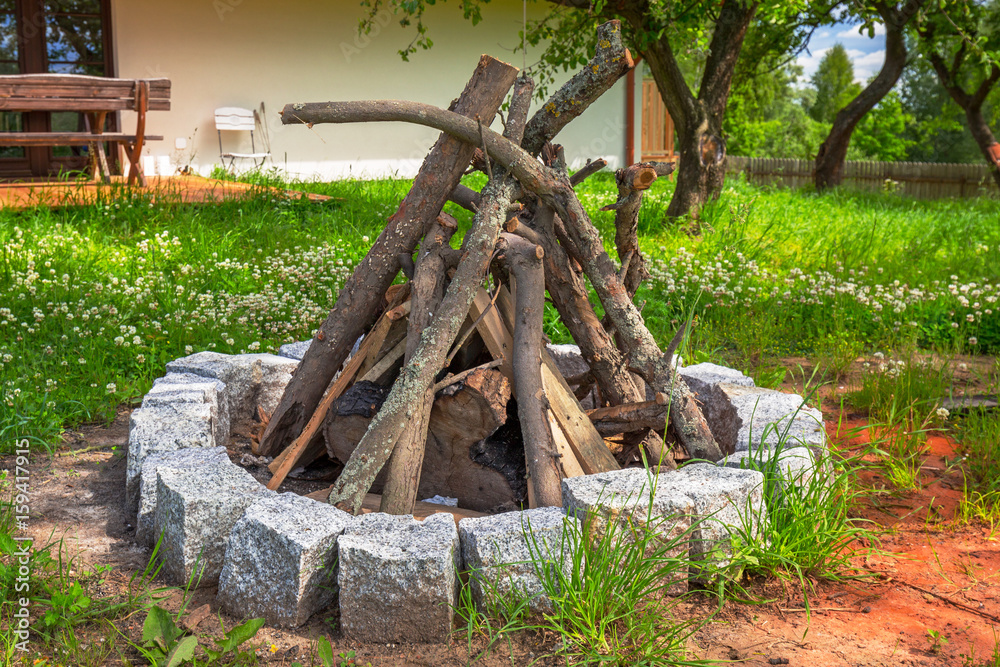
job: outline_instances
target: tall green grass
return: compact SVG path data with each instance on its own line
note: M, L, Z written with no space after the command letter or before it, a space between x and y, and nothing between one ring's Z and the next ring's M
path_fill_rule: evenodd
M411 184L404 180L292 183L287 186L332 197L323 203L288 197L270 175L245 200L213 204L182 204L121 188L97 202L53 209L41 206L21 211L0 210L0 289L6 296L0 307L0 453L21 436L51 448L66 425L111 419L118 404L137 401L169 360L201 349L232 353L275 350L284 342L308 338L326 315L344 281L383 228ZM776 355L807 352L840 363L860 347L869 351L912 345L951 351L988 352L1000 350L1000 320L996 308L1000 277L1000 226L995 224L995 202L984 200L917 202L894 195L767 190L734 179L701 214L702 236L693 237L663 217L674 184L659 180L646 194L640 221L641 240L653 275L637 296L648 326L661 341L669 339L690 312L695 323L686 352L743 368L767 384ZM580 186L580 196L613 251L613 214L597 210L616 198L612 176L596 175ZM568 341L568 335L549 306L545 331L555 342ZM449 204L464 231L472 215ZM472 186L482 186L482 175L466 178Z
M979 409L971 412L959 420L957 433L961 446L965 475L965 499L961 508L963 517L967 520L977 519L995 525L1000 519L1000 417L995 410L991 412Z

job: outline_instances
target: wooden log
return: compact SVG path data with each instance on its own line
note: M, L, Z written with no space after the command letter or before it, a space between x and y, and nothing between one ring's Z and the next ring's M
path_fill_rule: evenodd
M504 233L500 237L498 258L505 264L516 283L516 301L514 305L514 323L512 365L515 393L518 398L518 412L524 443L529 485L535 503L539 506L561 506L562 502L558 451L554 443L547 418L548 404L542 384L541 353L545 286L542 259L544 252L542 248L519 237Z
M459 265L433 321L421 337L421 341L409 363L405 365L386 402L348 461L330 496L330 502L356 515L371 485L414 416L413 405L419 405L443 365L486 272L516 183L503 169L500 174L488 183L483 192L482 203L464 243L466 255Z
M398 255L411 253L430 222L436 219L449 194L458 183L475 149L448 136L441 136L425 159L410 191L373 246L342 289L330 314L317 333L314 342L306 353L273 414L261 440L260 453L270 456L282 449L298 435L315 410L332 378L346 358L359 335L367 330L376 317L380 300L399 271ZM514 67L484 55L465 89L451 108L457 113L491 122L518 72Z
M636 383L628 369L625 359L602 324L589 299L589 289L582 275L574 269L564 247L555 241L554 224L554 211L544 204L538 207L531 227L521 225L516 228L516 233L542 245L545 251L545 275L548 292L563 322L580 348L582 355L587 361L604 399L613 404L636 402L645 399L644 392Z
M543 389L548 400L550 409L559 424L581 467L588 474L619 469L618 464L595 429L547 350L543 348L541 352ZM505 322L513 322L515 310L510 294L501 286L497 301L497 308Z
M445 282L445 261L443 253L458 225L452 216L442 213L430 227L421 245L412 282L412 305L403 358L404 365L411 359L420 341L421 334L430 323L443 297ZM395 447L388 462L388 478L382 497L381 511L394 514L408 514L416 501L425 449L427 429L434 397L432 387L428 386L418 404L410 429L404 433Z
M667 423L669 398L663 394L659 394L656 400L622 405L587 411L588 417L602 437L610 437L623 433L650 429L663 430Z
M409 361L419 342L420 334L429 324L444 294L445 267L444 248L449 246L450 240L457 228L457 222L452 216L442 213L430 227L421 245L415 265L415 271L412 283L411 311L408 324L405 361Z
M618 190L618 198L616 202L601 209L615 211L615 241L618 254L622 267L620 274L629 296L633 299L642 282L649 278L649 274L646 261L640 250L638 239L638 218L644 191L649 188L658 177L672 173L674 164L663 162L637 163L616 171L616 182Z
M436 494L458 498L463 507L487 510L516 505L522 496L524 467L523 452L510 452L508 458L523 457L520 466L513 471L508 463L496 464L491 460L503 457L502 444L493 444L488 438L507 421L507 404L511 396L511 384L501 373L487 368L477 368L463 379L446 387L435 400L431 412L419 485L419 497L428 497ZM323 429L329 456L341 461L347 461L367 431L374 414L339 414L331 411ZM373 481L372 490L379 493L383 491L387 477L386 469Z

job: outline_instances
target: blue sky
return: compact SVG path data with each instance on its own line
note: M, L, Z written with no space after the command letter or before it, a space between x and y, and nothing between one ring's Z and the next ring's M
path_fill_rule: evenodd
M877 24L874 39L860 32L860 26L841 23L832 26L821 28L812 36L807 49L798 57L797 62L803 69L802 84L809 81L826 51L838 42L844 46L854 66L855 81L863 84L881 68L885 53L885 44L884 27Z

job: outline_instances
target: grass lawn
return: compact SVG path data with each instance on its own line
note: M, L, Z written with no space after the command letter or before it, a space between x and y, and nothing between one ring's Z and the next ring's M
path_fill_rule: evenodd
M869 416L868 446L853 458L833 448L828 474L785 492L783 504L770 510L766 548L738 530L730 569L800 583L808 606L807 581L844 576L856 542L879 539L854 514L859 497L919 489L927 432L948 429L961 440L963 457L947 464L962 468L964 502L961 518L995 526L1000 518L1000 422L995 414L974 413L952 425L936 404L952 387L954 354L986 358L1000 351L1000 208L995 200L914 201L892 194L830 193L761 189L734 179L699 218L700 235L663 219L674 184L660 181L646 194L639 232L652 276L637 296L648 325L663 345L689 317L695 325L681 352L689 362L712 361L740 368L764 386L777 386L785 373L780 358L807 357L824 379L838 378L861 355L871 360L844 399ZM294 184L290 187L333 197L325 202L291 199L263 187L246 200L213 205L160 203L128 190L89 206L0 212L0 455L11 454L24 437L35 451L58 448L62 430L77 423L110 421L121 404L136 405L168 361L202 349L228 353L276 351L282 343L309 338L325 317L343 284L409 188L408 180ZM596 542L571 535L575 576L565 581L552 573L544 585L559 609L539 626L514 599L508 609L478 610L465 593L457 609L469 641L486 635L492 643L523 629L560 638L559 650L574 660L598 662L617 655L617 664L700 664L679 659L699 622L681 621L646 603L660 594L663 577L689 566L649 532ZM99 594L105 570L70 574L71 560L63 561L63 541L33 551L31 604L45 612L39 625L47 652L84 664L101 664L125 643L154 663L168 650L193 650L199 641L175 626L190 598L174 613L158 608L151 567L129 579L127 600ZM16 489L0 471L0 591L13 600ZM616 199L613 176L595 175L578 188L581 198L607 241L613 239L613 214L597 210ZM228 654L216 664L257 664L256 654L246 651L261 624L250 620L214 642ZM873 490L858 482L857 466L875 465L893 489ZM322 665L349 664L346 652L336 661L325 638L314 646ZM141 647L121 630L139 612L145 612ZM545 327L553 342L570 341L552 308ZM990 358L980 385L995 394L1000 366ZM776 461L765 477L766 494L784 485ZM0 656L14 656L13 634L0 631ZM465 231L471 214L449 205ZM0 605L0 626L10 619L12 605ZM466 181L478 190L486 179L474 174ZM747 518L742 531L753 536L759 528ZM259 176L260 185L279 184Z
M157 204L124 189L115 199L80 207L0 212L0 294L0 451L22 436L51 448L66 424L110 419L119 403L139 400L170 359L207 348L221 352L274 351L281 343L308 338L325 316L341 286L410 185L404 180L294 184L298 188L335 197L320 203L287 199L264 190L246 201L212 205ZM700 237L663 222L673 183L657 183L646 195L639 230L653 277L637 296L652 332L665 342L690 313L697 322L684 353L690 360L715 360L746 370L762 384L775 384L772 360L779 355L813 355L834 367L863 353L917 347L947 352L995 353L1000 347L1000 227L996 200L915 201L889 194L830 193L762 189L731 180L719 200L702 211ZM596 210L615 199L612 175L597 175L581 185L581 199L609 240L613 215ZM547 333L556 343L569 340L553 310L547 319ZM465 226L471 215L448 205ZM484 184L479 175L467 178L474 187Z

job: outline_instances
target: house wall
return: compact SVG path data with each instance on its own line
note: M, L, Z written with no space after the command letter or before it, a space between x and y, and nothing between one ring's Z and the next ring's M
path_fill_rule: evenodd
M281 126L277 113L288 102L391 98L415 100L445 107L459 94L483 52L519 65L523 56L513 53L521 23L522 4L508 0L495 0L483 8L483 21L475 26L463 18L457 1L430 7L425 20L435 47L402 61L397 52L409 43L416 31L401 28L389 13L381 14L378 34L359 38L356 27L362 11L357 0L300 0L289 4L261 0L176 0L159 4L148 0L111 0L117 74L122 77L169 77L172 82L172 109L168 112L151 112L147 120L147 133L163 135L165 141L148 143L145 158L146 173L170 174L183 165L205 174L221 161L212 112L219 106L255 108L264 101L274 165L292 176L327 179L347 177L412 176L438 134L434 130L400 123L353 125ZM625 88L623 80L558 136L572 164L579 166L589 157L605 157L613 168L624 164ZM226 138L225 150L249 151L249 139ZM127 129L135 120L124 114L123 121ZM545 9L531 2L529 12Z

